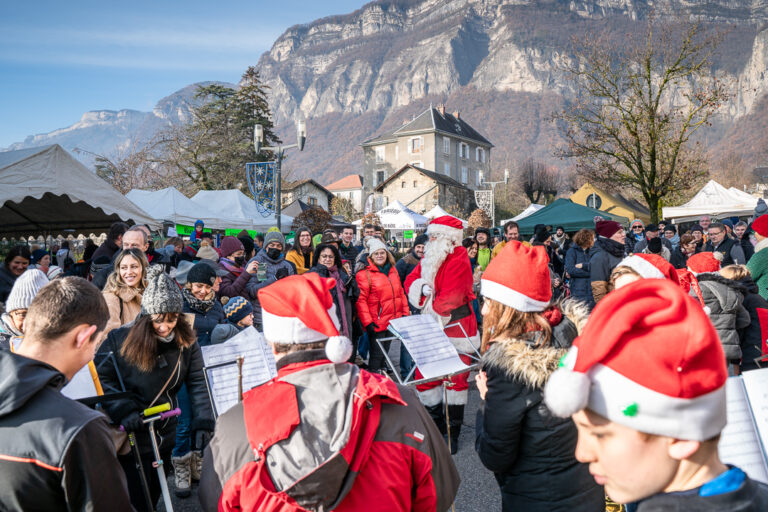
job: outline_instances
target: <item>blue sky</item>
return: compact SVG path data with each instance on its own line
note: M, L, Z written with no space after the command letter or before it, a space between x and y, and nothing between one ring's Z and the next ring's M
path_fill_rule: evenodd
M125 108L148 111L161 98L191 83L207 80L237 81L247 66L256 64L260 56L286 28L294 24L307 23L324 16L351 12L365 4L367 0L281 0L270 2L262 0L231 0L219 2L195 0L166 0L118 2L82 0L25 2L18 0L0 1L0 149L29 135L47 132L73 124L88 110L117 110Z

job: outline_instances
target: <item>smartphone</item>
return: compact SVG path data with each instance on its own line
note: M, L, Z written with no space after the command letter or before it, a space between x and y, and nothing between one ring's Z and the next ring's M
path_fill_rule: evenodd
M266 275L267 267L266 263L259 263L258 266L257 273L257 277L258 281L262 281L266 280Z

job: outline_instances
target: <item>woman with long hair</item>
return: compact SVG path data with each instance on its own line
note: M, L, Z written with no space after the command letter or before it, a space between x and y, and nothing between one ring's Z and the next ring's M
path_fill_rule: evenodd
M31 261L31 256L29 248L25 245L17 245L12 248L5 257L4 264L0 266L0 303L5 303L17 278L26 271Z
M110 274L102 292L110 313L110 317L104 332L104 336L108 335L110 331L134 320L141 311L142 294L146 286L146 276L148 263L144 252L137 249L124 249L117 254L114 261L114 272Z
M313 265L313 247L311 231L306 227L300 227L295 234L295 242L292 248L286 253L285 258L289 262L293 263L296 269L296 274L300 275L309 270Z
M476 450L483 465L494 473L501 490L503 511L548 512L554 510L596 512L605 510L603 489L594 482L587 465L579 463L574 456L577 439L577 430L570 418L557 418L543 402L544 386L575 338L579 327L586 321L587 311L579 302L570 300L553 304L547 253L543 247L526 247L513 240L488 266L482 278L483 307L482 370L475 379L485 406L478 414L476 425Z
M100 348L100 354L114 354L115 364L104 363L98 370L102 385L116 389L124 385L127 396L103 403L105 410L115 424L122 425L126 431L135 433L153 503L157 503L160 493L160 485L156 471L151 470L154 456L147 428L142 421L141 411L151 407L170 402L172 408L178 407L177 394L182 385L186 386L192 406L191 428L197 443L194 460L187 465L194 479L202 465L201 449L215 426L204 377L202 355L193 330L182 314L183 300L178 286L157 265L148 269L147 284L142 300L141 315L133 322L112 331ZM145 501L140 478L133 455L129 454L119 458L127 478L132 505L139 511L145 510ZM169 463L176 433L176 417L154 423L161 456L164 462Z

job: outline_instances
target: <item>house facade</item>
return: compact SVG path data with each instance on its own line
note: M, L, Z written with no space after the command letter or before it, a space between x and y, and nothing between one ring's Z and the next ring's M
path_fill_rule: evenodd
M361 176L357 174L352 174L324 187L328 190L335 196L349 200L357 212L363 212L363 180Z
M398 200L413 211L423 214L438 205L444 209L464 216L469 215L475 206L474 191L446 175L434 172L408 164L402 167L374 189L377 206L377 210L385 207L396 200Z
M281 201L283 205L287 205L298 199L309 205L319 207L329 212L330 201L333 197L332 193L313 179L306 179L292 182L283 183L281 189Z
M447 113L444 105L431 107L412 120L394 131L377 137L363 143L363 197L367 198L381 184L406 165L430 171L447 177L465 187L473 190L479 188L482 176L489 176L492 144L461 117L459 112Z

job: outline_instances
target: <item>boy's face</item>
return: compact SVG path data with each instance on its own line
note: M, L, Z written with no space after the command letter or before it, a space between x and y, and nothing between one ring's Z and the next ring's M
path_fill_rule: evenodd
M680 462L669 456L670 438L647 435L611 421L585 409L571 416L578 430L578 439L575 456L581 462L589 465L589 470L599 485L603 485L608 496L615 501L621 503L630 503L663 491L675 478Z

